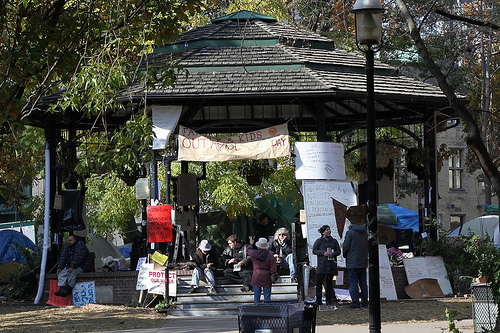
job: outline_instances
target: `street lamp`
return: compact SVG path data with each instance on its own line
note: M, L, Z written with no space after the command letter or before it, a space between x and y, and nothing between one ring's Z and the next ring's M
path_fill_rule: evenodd
M367 121L367 169L367 195L368 203L369 255L369 312L370 324L369 328L371 333L377 333L381 332L380 294L378 241L377 202L376 165L375 130L374 82L374 53L380 49L382 38L382 14L384 10L379 0L356 0L353 10L355 15L356 29L356 41L358 49L365 53L366 57L366 64L365 68L367 88L367 99L366 103Z

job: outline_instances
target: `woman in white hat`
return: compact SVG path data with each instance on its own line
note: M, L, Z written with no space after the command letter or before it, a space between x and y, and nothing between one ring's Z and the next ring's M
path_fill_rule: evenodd
M215 277L214 273L216 269L216 259L214 255L211 250L213 248L207 240L202 240L193 256L193 259L195 263L195 268L192 273L191 286L189 293L195 293L199 285L200 277L204 276L208 285L208 293L212 294L216 294L215 283Z
M264 303L268 303L271 302L271 289L272 285L271 276L272 275L277 273L277 267L276 260L272 252L268 251L268 242L266 238L261 238L254 244L249 244L247 248L247 255L251 258L253 267L253 273L251 283L254 293L254 304L260 303L260 297L262 290L264 295Z

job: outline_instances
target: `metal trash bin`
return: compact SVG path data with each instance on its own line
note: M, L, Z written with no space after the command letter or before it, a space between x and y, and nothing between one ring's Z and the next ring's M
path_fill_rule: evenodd
M304 307L302 303L262 303L258 304L247 304L238 306L238 317L239 333L269 332L276 333L303 333L303 327Z
M473 298L473 316L474 332L482 332L485 330L494 330L498 313L498 305L494 302L491 288L490 283L472 283L471 286Z
M316 323L317 310L318 306L315 301L305 301L304 304L304 315L303 332L306 333L315 333Z

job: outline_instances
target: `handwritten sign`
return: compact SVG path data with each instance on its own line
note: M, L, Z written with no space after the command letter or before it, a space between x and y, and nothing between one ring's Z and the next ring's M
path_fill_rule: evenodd
M147 264L145 263L140 266L136 285L136 290L147 290L149 287L149 281L148 279L149 275L149 271L155 270L154 269L154 264Z
M189 128L179 125L179 132L178 141L179 147L178 156L178 160L197 161L222 161L252 159L268 159L286 156L290 156L290 151L288 125L286 123L271 127L227 137L216 137L204 136Z
M171 205L158 205L156 206L148 206L147 210L148 220L148 240L150 243L161 242L171 242L173 238L172 228Z
M379 245L379 269L380 291L380 297L389 300L397 300L397 294L394 280L390 263L387 252L387 249L385 245Z
M168 141L171 134L175 128L179 119L182 110L182 106L162 105L152 105L152 111L153 131L155 135L153 139L153 149L165 149Z
M295 175L296 179L315 179L338 180L346 180L344 154L344 144L327 142L295 142L295 160L296 170Z
M342 250L343 242L349 221L345 220L345 227L343 228L343 235L339 235L335 216L334 207L332 203L332 197L347 207L357 205L357 199L352 182L342 181L304 180L303 184L304 204L305 208L309 256L312 266L317 266L317 256L312 254L312 247L314 243L321 235L317 230L323 225L329 225L332 231L332 235L338 242ZM345 260L341 254L337 259L338 267L345 267Z
M436 256L429 256L427 257L423 257L405 258L403 261L408 282L410 284L422 278L433 278L438 280L438 283L444 295L452 295L453 292L442 257Z
M73 306L84 306L90 303L96 303L95 285L95 281L91 281L89 282L84 282L76 283L73 292Z

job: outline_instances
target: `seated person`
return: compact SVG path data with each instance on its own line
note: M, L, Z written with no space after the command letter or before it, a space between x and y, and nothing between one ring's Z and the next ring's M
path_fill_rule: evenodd
M246 248L237 236L233 234L227 238L228 248L227 246L220 257L221 262L224 263L224 277L228 280L235 283L243 283L241 290L243 293L252 290L251 284L252 272L252 263L246 252Z
M53 293L54 295L62 297L70 295L76 283L77 275L83 272L90 272L92 269L92 259L86 245L81 238L74 235L70 235L67 240L67 244L62 252L58 266L57 272L59 289Z
M199 245L196 251L192 256L194 261L195 266L192 275L191 284L191 288L189 293L195 293L199 285L200 277L204 277L208 285L208 293L213 294L217 294L215 287L216 284L215 281L216 259L212 251L212 247L207 240L202 240Z
M290 271L290 275L293 282L297 282L295 266L293 259L292 246L291 241L289 238L289 231L285 228L279 228L276 232L274 238L271 242L269 249L272 253L273 252L276 259L277 264L281 264L283 262L287 264Z

